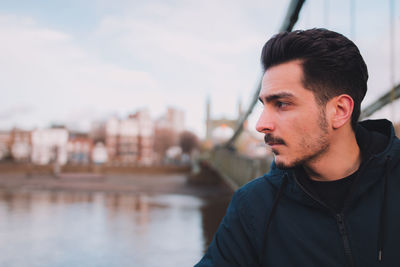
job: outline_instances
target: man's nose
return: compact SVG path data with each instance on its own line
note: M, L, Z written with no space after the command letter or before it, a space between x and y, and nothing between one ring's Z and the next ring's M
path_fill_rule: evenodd
M275 129L275 125L272 118L271 114L270 114L264 109L259 118L256 125L256 129L258 132L265 133L271 132Z

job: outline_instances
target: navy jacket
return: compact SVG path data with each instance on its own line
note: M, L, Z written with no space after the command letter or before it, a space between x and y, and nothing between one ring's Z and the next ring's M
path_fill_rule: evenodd
M400 140L395 136L392 124L386 120L369 121L361 122L357 130L357 140L362 150L368 148L367 158L363 158L362 164L341 212L335 212L303 187L298 181L294 170L279 170L273 163L269 173L250 182L235 192L227 211L206 253L196 267L207 266L275 266L279 267L292 266L323 267L352 266L362 267L371 266L400 266ZM376 147L380 147L380 151L376 151Z

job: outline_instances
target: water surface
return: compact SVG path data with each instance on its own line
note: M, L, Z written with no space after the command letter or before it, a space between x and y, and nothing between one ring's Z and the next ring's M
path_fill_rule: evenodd
M104 266L166 266L191 266L200 259L210 241L230 199L226 194L220 197L204 198L186 195L172 194L126 194L120 193L35 191L29 192L8 192L0 191L0 266L13 267L37 267Z

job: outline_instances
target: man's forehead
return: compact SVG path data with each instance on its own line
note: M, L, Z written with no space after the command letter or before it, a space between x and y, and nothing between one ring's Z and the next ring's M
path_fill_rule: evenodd
M292 96L296 96L303 88L302 84L292 80L288 79L282 80L284 79L274 79L276 80L266 79L268 80L263 80L259 96L264 98L273 95Z
M260 96L266 97L264 96L271 94L275 94L283 92L292 92L292 94L296 94L292 91L297 91L297 89L305 89L302 81L303 75L301 66L300 61L296 60L274 66L270 68L264 73L262 81L261 86Z

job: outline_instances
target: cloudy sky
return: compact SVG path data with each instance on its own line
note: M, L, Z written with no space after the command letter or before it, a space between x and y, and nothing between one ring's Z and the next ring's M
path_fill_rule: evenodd
M34 127L45 127L53 123L64 123L73 129L88 130L91 121L102 119L115 115L122 117L141 108L148 108L155 119L171 106L184 110L186 127L202 136L204 131L205 104L208 95L211 99L213 116L218 117L235 117L239 99L247 106L260 76L261 69L259 59L261 49L266 40L276 33L282 23L289 1L259 0L244 1L240 0L158 0L136 1L132 0L38 1L21 0L11 1L0 0L0 129L8 129L14 126L30 129ZM369 91L366 103L371 102L389 88L391 81L390 74L389 1L354 1L356 8L354 23L352 24L349 0L308 0L305 5L296 28L326 27L340 32L354 39L364 56L370 71ZM400 0L394 0L395 41L400 47ZM400 50L396 53L395 81L400 77ZM258 107L250 119L250 128L254 126L260 107ZM388 116L385 112L378 116Z

